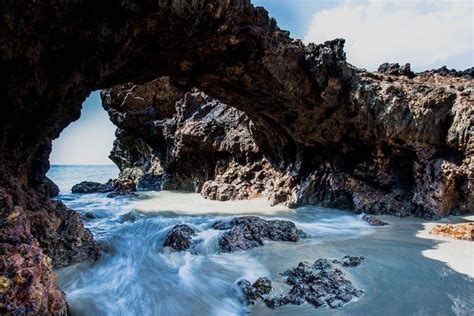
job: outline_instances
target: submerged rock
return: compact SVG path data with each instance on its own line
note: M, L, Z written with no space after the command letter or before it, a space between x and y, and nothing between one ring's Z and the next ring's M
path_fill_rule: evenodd
M363 215L362 216L362 220L366 221L369 225L374 226L385 226L389 224L385 222L376 217L377 216L365 214Z
M294 223L286 220L265 220L255 216L244 216L235 218L228 222L220 221L213 224L213 229L228 230L219 236L218 242L221 252L231 252L251 249L255 247L262 246L265 239L276 241L285 241L296 242L301 238L306 238L308 235L301 230L297 229Z
M458 224L439 224L433 227L430 233L433 234L440 235L457 239L467 240L474 241L474 223L460 223Z
M244 279L237 282L237 285L241 290L244 296L245 300L247 304L254 304L257 299L262 299L272 291L272 285L270 279L263 277L259 277L252 285L248 280Z
M356 289L339 268L334 268L332 264L326 259L322 258L317 260L312 264L305 262L299 263L296 267L281 274L287 277L286 283L292 286L291 290L287 294L274 297L268 297L264 299L265 304L271 308L276 308L283 305L289 304L300 305L307 302L317 308L323 306L327 306L331 308L336 308L340 307L354 299L359 297L364 293L363 290ZM361 257L344 257L342 265L347 266L343 263L347 262L360 264ZM340 261L334 260L335 264Z
M359 257L355 256L356 257L349 256L345 256L340 260L333 260L333 263L335 263L341 264L345 267L355 267L360 265L365 258L362 256Z
M170 247L176 250L180 251L189 249L191 245L192 236L196 235L196 231L188 225L184 224L175 225L167 235L164 244L165 247Z

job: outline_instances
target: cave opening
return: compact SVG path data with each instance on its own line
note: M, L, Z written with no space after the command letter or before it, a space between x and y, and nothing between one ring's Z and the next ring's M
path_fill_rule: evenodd
M59 188L61 192L68 192L74 184L84 181L91 181L103 183L118 176L119 171L117 167L108 157L112 148L115 137L116 126L111 121L106 111L103 109L100 97L100 91L93 91L82 104L81 116L78 120L71 123L62 131L59 137L52 142L52 150L49 158L50 168L47 175Z

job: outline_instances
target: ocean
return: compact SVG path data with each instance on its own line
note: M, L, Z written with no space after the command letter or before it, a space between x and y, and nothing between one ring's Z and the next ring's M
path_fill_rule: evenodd
M291 209L281 206L271 207L265 199L223 202L206 200L198 194L172 191L152 192L139 192L138 196L109 198L104 194L73 194L70 189L74 184L85 180L103 182L118 175L116 166L75 166L53 165L48 175L60 188L58 199L81 214L92 214L85 221L85 226L91 230L102 249L100 258L95 262L85 262L57 270L58 284L65 293L73 315L245 315L249 313L259 315L342 315L461 315L473 309L474 284L472 279L449 268L446 264L424 257L422 251L436 247L434 240L417 238L416 234L421 228L423 222L416 220L405 221L391 217L384 218L392 225L375 229L360 219L360 215L345 211L314 206L307 206ZM284 306L275 310L269 309L262 303L246 307L236 285L237 280L245 278L253 282L259 277L265 276L271 278L276 294L288 290L281 273L295 266L302 261L314 262L318 258L340 258L346 255L366 257L362 266L344 271L357 288L364 288L365 296L338 309L322 308L316 309L310 304ZM256 215L268 219L284 219L292 221L311 236L296 243L268 241L264 246L241 252L231 253L219 253L217 239L220 232L211 227L218 220L230 219L238 215ZM188 251L177 252L163 247L166 235L175 224L188 224L198 232L196 239L202 240L192 253Z

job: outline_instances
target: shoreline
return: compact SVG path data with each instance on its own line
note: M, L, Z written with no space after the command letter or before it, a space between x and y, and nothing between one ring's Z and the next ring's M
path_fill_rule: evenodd
M426 239L430 239L438 242L435 248L422 251L422 255L428 258L446 263L450 268L469 277L474 278L474 242L472 241L462 240L429 233L436 224L458 223L465 222L474 221L474 215L467 215L465 216L449 216L437 221L422 223L423 227L421 231L417 232L416 237Z

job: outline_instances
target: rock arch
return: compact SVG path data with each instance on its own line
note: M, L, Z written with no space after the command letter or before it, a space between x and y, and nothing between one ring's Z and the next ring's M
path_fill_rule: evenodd
M245 112L257 127L256 141L273 163L292 168L296 175L304 175L302 189L309 198L306 202L320 202L331 196L349 193L358 209L370 209L381 195L385 198L376 207L391 213L396 208L426 216L436 216L473 210L473 124L472 77L465 78L431 72L410 78L401 74L368 73L346 63L342 40L306 46L279 29L263 8L254 8L248 0L142 1L82 1L46 2L6 1L0 14L0 96L3 102L0 108L0 161L1 253L0 300L2 312L20 311L33 314L65 314L66 306L63 295L55 286L50 257L57 266L97 255L97 249L89 232L83 228L76 214L45 195L51 189L45 177L52 140L71 122L79 118L81 103L92 90L106 88L131 81L140 85L163 75L170 76L183 89L197 87L216 98Z

